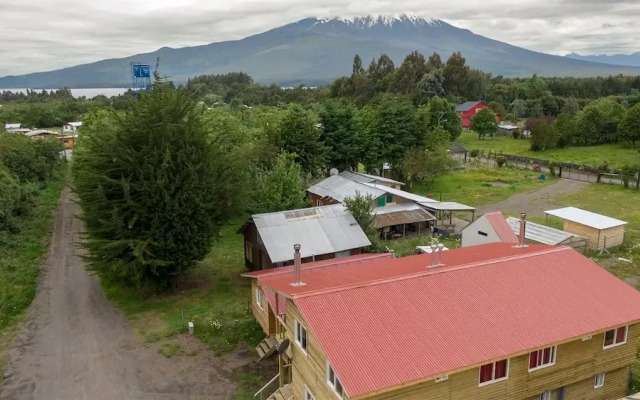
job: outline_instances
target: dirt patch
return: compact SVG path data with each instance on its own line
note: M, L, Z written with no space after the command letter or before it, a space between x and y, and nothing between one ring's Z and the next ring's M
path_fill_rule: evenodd
M487 212L498 211L517 213L524 212L530 214L540 214L554 206L548 199L558 194L566 193L576 191L582 189L587 183L577 181L561 179L557 182L543 187L537 190L524 193L519 193L502 202L483 206L478 208L477 215L481 215Z
M55 223L48 256L42 271L37 295L28 312L24 323L8 355L13 374L4 381L0 391L0 400L41 399L89 399L93 400L110 399L150 400L175 399L233 399L236 388L235 375L240 371L252 368L255 359L248 350L237 351L222 357L215 357L209 349L189 335L178 335L170 340L143 346L127 322L105 297L96 278L86 271L76 245L83 225L75 216L80 211L67 187L63 192ZM169 349L169 358L158 353L162 347Z

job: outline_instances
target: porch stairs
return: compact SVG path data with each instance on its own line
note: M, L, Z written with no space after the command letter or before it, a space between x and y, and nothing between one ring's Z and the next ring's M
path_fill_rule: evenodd
M260 343L255 349L258 354L260 358L259 361L269 357L276 352L276 347L278 344L277 340L271 337L267 336Z
M274 392L271 396L266 399L268 400L288 400L293 399L293 393L291 384L286 384Z

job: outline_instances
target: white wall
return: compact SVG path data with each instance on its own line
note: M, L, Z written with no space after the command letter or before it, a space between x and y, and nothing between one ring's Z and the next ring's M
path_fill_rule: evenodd
M500 242L502 241L484 215L465 228L462 232L461 246L465 247L484 244ZM481 232L487 235L486 236L480 233Z

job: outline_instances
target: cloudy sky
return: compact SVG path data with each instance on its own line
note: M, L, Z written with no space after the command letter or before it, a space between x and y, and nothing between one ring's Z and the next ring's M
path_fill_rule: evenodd
M454 2L423 0L134 0L0 0L0 76L55 69L103 59L153 51L163 46L180 47L241 38L308 17L355 16L369 14L390 14L408 12L444 20L456 26L469 29L478 34L530 49L560 55L574 51L582 54L625 53L640 51L640 0L458 0Z

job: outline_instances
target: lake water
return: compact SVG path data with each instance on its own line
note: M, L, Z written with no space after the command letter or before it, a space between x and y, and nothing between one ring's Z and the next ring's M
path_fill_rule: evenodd
M83 97L92 98L99 95L103 95L107 97L116 96L122 94L128 90L127 88L83 88L79 89L71 89L72 95L77 98L78 97ZM19 92L26 92L27 89L17 89L0 89L0 92L4 91ZM37 91L41 91L43 89L32 89ZM44 89L49 91L52 89Z

